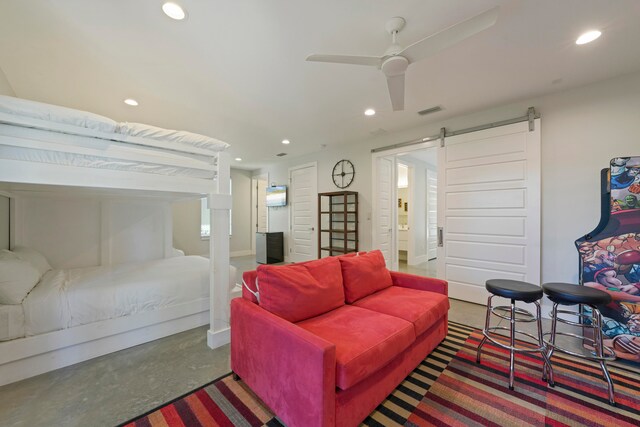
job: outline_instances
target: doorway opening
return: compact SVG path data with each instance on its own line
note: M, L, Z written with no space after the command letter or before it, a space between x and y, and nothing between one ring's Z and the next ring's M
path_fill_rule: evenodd
M435 277L437 274L437 147L430 147L396 155L396 184L397 189L396 200L396 230L398 270L409 273Z

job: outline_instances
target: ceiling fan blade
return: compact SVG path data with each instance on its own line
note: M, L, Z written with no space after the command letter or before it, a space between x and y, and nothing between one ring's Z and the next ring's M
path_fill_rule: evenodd
M387 83L393 111L399 111L404 110L405 82L405 74L400 74L392 77L387 77Z
M430 56L454 45L494 25L497 20L499 10L499 6L481 13L457 24L455 24L439 32L425 38L407 47L400 54L408 59L412 63Z
M381 62L381 58L377 57L367 56L343 55L324 55L315 54L309 55L306 59L306 61L318 62L337 63L356 65L375 66L380 68Z

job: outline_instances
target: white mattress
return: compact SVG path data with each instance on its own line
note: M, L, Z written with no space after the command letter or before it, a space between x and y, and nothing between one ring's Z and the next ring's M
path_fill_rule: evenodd
M229 147L227 143L207 136L184 131L171 130L143 124L122 122L118 123L106 117L84 111L8 96L0 95L0 114L6 115L8 122L12 122L12 117L31 120L31 126L20 120L13 122L19 126L36 127L53 131L61 131L59 125L65 126L65 132L74 128L95 131L101 133L99 137L127 142L132 142L127 137L134 137L155 142L157 146L180 151L180 148L195 147L212 153L222 151ZM47 123L54 124L48 128Z
M0 341L4 341L24 337L25 335L23 305L0 305Z
M113 120L106 117L91 113L64 107L8 96L4 96L0 95L0 112L23 117L69 125L83 128L96 130L101 132L112 133L116 131L118 123Z
M65 152L6 146L0 145L0 158L14 160L54 164L59 165L104 169L133 172L151 173L170 176L184 176L192 178L213 179L216 174L212 166L211 170L196 169L190 168L133 161L126 161L126 160L69 153Z
M184 256L133 264L126 264L109 267L94 267L66 270L54 270L47 273L22 304L24 311L24 334L30 336L128 315L155 310L208 297L209 293L209 259L196 256Z

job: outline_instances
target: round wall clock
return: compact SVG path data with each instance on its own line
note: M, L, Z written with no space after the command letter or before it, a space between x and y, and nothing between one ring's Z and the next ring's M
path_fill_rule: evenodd
M355 176L355 169L353 163L348 160L343 159L337 162L333 169L332 174L332 178L334 183L338 188L343 189L348 187L352 183Z

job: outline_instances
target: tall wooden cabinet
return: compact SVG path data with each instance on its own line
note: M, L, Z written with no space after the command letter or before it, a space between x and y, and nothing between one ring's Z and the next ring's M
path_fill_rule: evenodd
M319 232L318 241L318 256L321 257L337 255L358 251L358 193L351 191L340 191L336 192L318 193L318 222L319 220L318 228Z

